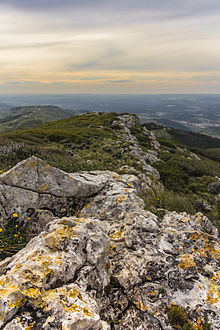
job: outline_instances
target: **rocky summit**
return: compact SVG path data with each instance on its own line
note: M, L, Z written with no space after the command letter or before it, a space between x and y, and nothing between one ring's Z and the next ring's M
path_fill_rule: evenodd
M16 228L26 228L29 242L17 253L3 260L0 264L0 328L10 330L48 329L120 329L220 329L220 297L219 292L220 274L219 270L220 254L217 230L205 215L197 212L195 215L166 211L160 216L147 211L143 200L139 197L143 184L143 178L130 174L120 174L110 171L91 171L75 173L67 173L51 166L34 156L21 162L0 176L1 220L2 233L12 220ZM156 154L151 154L151 162L156 161ZM129 132L125 132L125 138L130 139ZM136 149L132 151L137 154L140 150Z

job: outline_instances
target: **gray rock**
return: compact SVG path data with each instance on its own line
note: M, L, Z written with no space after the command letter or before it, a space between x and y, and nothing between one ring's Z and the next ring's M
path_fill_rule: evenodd
M109 246L109 239L103 230L99 221L74 217L72 218L64 218L55 220L49 224L47 229L39 236L35 238L8 263L4 271L4 275L0 277L0 294L1 298L0 303L0 326L7 324L6 329L23 329L31 323L39 328L46 329L56 328L58 326L73 329L99 329L102 324L108 329L109 328L105 322L100 321L99 308L94 300L86 291L89 288L101 293L103 289L109 282L108 260ZM23 321L24 316L26 318L24 326ZM39 314L39 320L35 313Z
M173 329L168 320L168 311L175 304L184 308L191 323L196 327L199 319L204 324L206 318L211 322L213 330L220 329L219 270L219 241L216 228L212 225L208 218L200 212L193 216L185 213L168 212L160 219L154 214L144 209L144 202L138 195L142 188L141 180L133 174L120 175L114 172L91 171L75 174L73 178L91 183L95 182L101 187L98 193L87 197L87 202L79 211L77 217L54 218L52 211L43 209L43 205L51 199L50 210L52 203L56 204L57 198L66 198L43 193L35 203L36 207L31 217L38 225L40 235L32 239L25 248L11 258L7 259L0 263L0 325L6 329L24 329L32 324L36 329L110 329L110 324L113 329ZM10 189L11 195L15 187L2 187L2 197L7 201L4 189ZM24 204L28 194L16 201L18 208L20 200ZM55 184L51 182L51 187Z

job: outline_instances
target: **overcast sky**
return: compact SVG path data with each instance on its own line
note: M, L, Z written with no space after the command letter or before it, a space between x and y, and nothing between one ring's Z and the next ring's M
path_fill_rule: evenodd
M0 93L219 93L220 89L220 0L92 0L1 0L0 5Z

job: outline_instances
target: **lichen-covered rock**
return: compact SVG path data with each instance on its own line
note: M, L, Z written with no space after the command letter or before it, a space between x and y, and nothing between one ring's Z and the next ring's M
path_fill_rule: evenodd
M220 297L219 293L220 281L220 254L217 230L201 212L191 216L185 213L167 212L160 218L144 209L144 202L137 196L142 186L141 180L132 174L119 174L108 171L95 171L75 174L75 179L100 183L100 188L97 194L87 196L87 201L78 212L77 217L54 218L48 209L44 210L37 205L32 216L43 231L40 235L31 240L26 247L10 259L5 259L0 265L1 276L0 281L0 323L4 329L111 329L176 329L169 318L172 312L184 309L184 319L179 321L194 329L201 329L211 322L211 329L220 329ZM41 202L46 194L41 196Z
M78 174L69 174L59 169L53 167L47 164L40 159L33 156L19 163L11 169L0 176L0 182L5 188L8 186L22 189L26 189L31 192L49 194L54 195L58 197L69 197L67 196L76 197L85 197L93 194L99 191L102 187L104 183L103 181L100 182L92 180L92 176L89 180Z
M14 317L14 320L6 326L10 329L20 326L22 330L30 323L44 329L56 328L58 324L62 329L78 329L82 328L89 329L99 329L102 323L99 316L99 308L94 299L87 294L86 289L95 290L101 293L103 289L109 282L109 266L108 268L109 239L98 220L93 220L73 217L67 218L57 219L50 223L47 229L34 239L8 263L2 271L2 275L0 278L0 326L3 326ZM30 316L24 320L27 311Z
M123 130L121 135L124 141L129 142L130 146L130 151L131 155L137 158L140 165L145 173L154 177L159 180L160 176L159 173L155 168L150 165L145 162L147 161L152 164L159 161L157 150L159 149L159 144L153 132L149 132L145 127L142 132L150 142L151 147L153 150L149 150L144 152L135 136L131 134L131 128L141 124L137 116L126 115L120 115L117 119L117 121L113 122L113 126L115 124L120 125Z
M50 211L50 220L55 216L59 216L72 215L76 209L76 203L80 204L79 200L95 194L102 189L106 182L104 175L95 176L76 173L71 174L50 166L40 159L35 157L31 157L19 163L14 167L0 176L0 203L2 210L0 214L0 225L3 227L13 213L17 214L19 219L19 223L23 223L27 222L27 218L30 218L29 223L32 223L33 233L38 234L47 223L49 215L36 222L36 213L40 213L46 210Z

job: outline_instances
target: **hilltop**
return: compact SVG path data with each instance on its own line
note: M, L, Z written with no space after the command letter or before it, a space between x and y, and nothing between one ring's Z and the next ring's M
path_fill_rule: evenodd
M219 298L218 294L219 264L218 232L215 226L219 226L220 208L220 172L219 163L192 151L188 147L173 140L157 137L160 128L153 124L149 127L141 125L137 115L95 112L44 124L34 128L3 133L0 136L0 160L1 164L0 187L0 249L2 261L0 265L0 325L6 330L34 328L48 329L114 329L118 330L142 328L147 329L219 329Z
M16 107L2 111L0 113L0 132L17 130L20 129L26 129L41 125L46 122L54 121L65 118L72 117L74 112L70 110L65 109L55 106L42 106L34 106Z
M220 174L219 162L210 159L206 149L202 149L205 155L196 153L183 144L186 136L182 135L181 145L173 139L168 141L170 134L162 138L157 136L159 131L156 126L150 129L145 124L141 125L137 115L95 112L81 115L45 124L31 129L8 132L0 134L0 164L3 171L14 165L18 162L33 155L37 156L52 165L68 172L75 172L83 170L109 170L121 173L131 172L140 176L144 176L144 180L151 186L165 185L166 191L157 189L151 192L152 196L150 201L150 193L146 197L152 208L163 208L173 210L192 212L203 211L217 223L219 215L219 202L217 198L218 190L212 189L213 185L218 187ZM160 202L155 201L158 196L160 194ZM200 134L188 133L193 134L200 139ZM207 138L208 143L213 138Z

